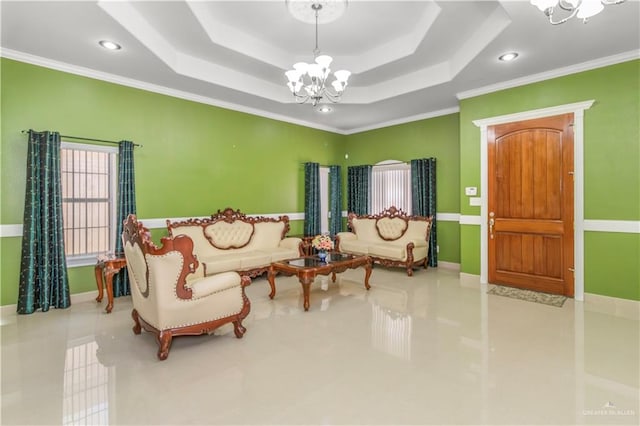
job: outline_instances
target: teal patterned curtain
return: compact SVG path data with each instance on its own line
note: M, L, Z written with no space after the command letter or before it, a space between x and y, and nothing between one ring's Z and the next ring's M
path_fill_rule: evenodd
M62 194L60 160L61 143L59 132L37 132L30 130L28 144L26 185L21 262L17 310L18 314L30 314L40 308L45 313L50 307L59 308L67 308L71 305L63 235Z
M347 198L348 212L352 212L359 215L369 214L370 187L371 183L372 167L371 165L364 165L360 166L356 166L348 167L347 186L348 194Z
M436 203L436 158L427 158L411 160L412 198L412 215L432 216L432 225L430 233L429 248L429 266L437 267L437 236Z
M320 194L320 181L319 164L317 163L308 162L304 164L305 172L305 203L304 236L311 236L320 234L321 230Z
M133 150L134 152L134 144L129 141L120 141L119 146L118 171L118 195L117 212L116 243L116 253L123 253L123 247L121 235L123 231L123 223L129 214L136 214L135 179ZM130 294L130 290L128 274L124 267L113 278L113 289L114 297L124 296Z
M329 230L331 235L333 236L342 231L342 190L341 167L334 164L333 166L329 166L329 200L331 217Z

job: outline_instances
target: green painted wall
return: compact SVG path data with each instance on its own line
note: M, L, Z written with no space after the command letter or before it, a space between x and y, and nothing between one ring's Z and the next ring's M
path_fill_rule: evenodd
M27 146L22 129L55 130L65 134L112 140L129 139L145 146L135 150L135 157L138 215L143 218L158 218L208 215L221 208L229 206L250 214L304 212L303 184L304 178L303 162L314 161L324 164L339 164L344 157L345 136L179 99L9 60L1 59L1 96L2 124L0 144L1 192L0 224L21 224L24 206L25 172ZM0 260L0 305L16 304L19 272L21 238L1 238L2 256ZM70 284L72 293L95 290L92 267L70 268ZM302 225L296 222L292 224L292 233L301 233Z
M390 159L403 161L434 156L437 160L436 166L437 192L437 213L459 213L459 177L460 169L459 160L460 156L459 145L459 113L447 115L350 135L346 143L346 151L348 158L343 161L344 175L348 166L371 164ZM459 226L457 222L438 221L438 243L440 247L439 260L460 263Z
M0 224L22 224L26 145L21 129L57 130L61 133L114 140L129 139L145 146L135 151L139 216L149 218L207 215L228 205L248 213L303 212L303 162L342 165L345 177L347 165L371 164L388 159L403 160L432 156L438 158L438 212L480 215L479 207L470 207L462 189L466 186L480 186L479 130L472 124L472 120L580 101L596 99L595 105L585 113L585 218L590 219L640 220L639 75L640 61L633 61L460 101L460 113L346 136L281 122L46 69L6 59L0 59ZM639 300L639 234L587 233L585 240L585 292ZM479 274L479 227L439 221L440 260L461 263L461 271ZM21 238L0 238L0 305L16 304ZM96 289L91 267L70 269L72 294ZM293 221L292 233L302 233L302 221ZM156 230L153 239L160 238L162 231Z
M620 220L640 220L640 96L640 60L627 62L463 100L460 106L460 184L461 215L480 215L480 208L468 206L463 188L467 186L480 186L480 130L472 124L473 120L594 99L595 103L585 114L584 160L585 202L585 219ZM619 234L599 233L598 237L588 236L585 240L585 292L636 300L640 300L638 266L637 234L625 235L625 247L633 247L635 241L636 250L615 250L615 262L610 261L614 252L610 251L620 240ZM461 247L461 271L479 274L479 237L463 235ZM616 284L610 286L608 277L613 276L618 280ZM595 275L595 270L604 271Z

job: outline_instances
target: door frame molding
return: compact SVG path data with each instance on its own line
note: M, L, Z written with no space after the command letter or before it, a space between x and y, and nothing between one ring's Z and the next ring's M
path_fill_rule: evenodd
M584 149L584 111L588 109L594 104L595 99L582 102L567 104L476 120L472 121L474 125L480 128L480 172L481 204L480 227L481 236L480 241L480 283L488 284L488 239L487 235L488 205L488 127L495 125L540 118L570 113L574 113L574 232L574 299L580 301L584 301Z

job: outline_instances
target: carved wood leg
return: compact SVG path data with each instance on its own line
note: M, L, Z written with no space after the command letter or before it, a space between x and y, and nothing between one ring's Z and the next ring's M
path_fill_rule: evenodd
M138 314L136 309L133 309L132 314L131 314L134 321L134 325L133 330L134 334L138 335L141 334L141 325L139 319L139 314Z
M365 266L365 277L364 281L365 287L368 291L370 289L369 280L372 270L372 263L370 259L369 260Z
M236 320L238 321L233 321L234 328L234 332L237 338L242 338L245 332L246 332L246 328L242 325L241 319Z
M105 273L106 288L107 292L108 303L106 308L106 312L111 313L113 306L113 298L114 300L113 291L113 275L119 271L111 267L107 267Z
M171 331L161 331L158 337L159 347L158 353L157 355L160 360L166 360L168 356L170 348L172 341L172 335Z
M413 274L413 269L411 265L407 266L407 273L410 278Z
M302 286L303 292L303 306L305 311L308 311L310 305L309 301L310 287L311 283L315 280L315 276L303 276L299 279Z
M335 283L336 279L336 272L332 272L332 282Z
M270 287L271 290L269 296L270 299L273 299L276 293L275 282L275 276L276 274L274 268L271 266L268 271L267 277Z
M101 302L103 298L103 286L104 288L103 280L103 270L104 264L100 263L99 263L95 266L94 270L95 278L97 286L98 291L98 295L96 299L97 302Z

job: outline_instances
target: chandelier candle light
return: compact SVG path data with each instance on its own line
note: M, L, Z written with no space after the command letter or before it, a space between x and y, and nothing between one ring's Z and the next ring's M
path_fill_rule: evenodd
M325 86L332 70L329 67L333 60L331 56L325 55L321 55L318 46L318 15L324 6L319 2L313 2L311 8L315 14L315 47L314 51L315 63L310 63L300 62L293 65L293 69L289 70L285 74L288 80L287 85L294 96L297 103L304 103L310 100L314 107L325 97L332 102L339 102L348 82L351 72L346 70L334 71L335 80L331 83L332 89Z
M605 5L616 5L624 2L627 0L530 0L531 4L535 6L547 16L551 25L558 25L566 22L574 16L582 20L585 24L589 18L596 15L602 11ZM569 14L563 18L558 20L554 20L554 13L557 7Z

